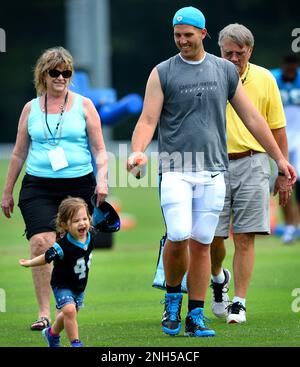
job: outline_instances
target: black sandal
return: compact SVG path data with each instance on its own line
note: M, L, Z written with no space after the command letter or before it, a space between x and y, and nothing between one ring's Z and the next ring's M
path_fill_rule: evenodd
M30 329L36 331L34 330L40 331L44 329L49 327L50 326L50 322L48 318L46 317L41 317L35 321L31 326Z

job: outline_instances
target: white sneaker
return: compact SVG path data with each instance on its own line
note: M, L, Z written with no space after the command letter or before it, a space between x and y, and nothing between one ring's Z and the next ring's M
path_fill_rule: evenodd
M212 289L212 303L211 305L212 311L216 317L222 318L226 316L229 312L227 310L230 302L228 294L230 280L231 278L231 274L229 270L225 269L223 269L224 275L225 275L225 279L223 283L216 283L212 281L210 286Z
M291 225L286 225L288 226L285 226L284 232L281 239L282 239L283 243L288 244L292 243L294 241L296 234L296 230L295 226Z
M237 323L245 323L246 321L246 309L240 302L236 302L229 305L228 310L227 322L228 324Z

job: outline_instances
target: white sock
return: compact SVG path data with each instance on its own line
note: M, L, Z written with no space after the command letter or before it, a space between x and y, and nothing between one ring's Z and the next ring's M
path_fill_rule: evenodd
M221 271L217 276L213 275L212 274L212 279L214 283L216 283L220 284L224 283L225 279L225 275L223 269L223 267Z
M232 302L232 303L239 302L245 307L246 307L246 300L245 298L241 298L236 296L234 296Z

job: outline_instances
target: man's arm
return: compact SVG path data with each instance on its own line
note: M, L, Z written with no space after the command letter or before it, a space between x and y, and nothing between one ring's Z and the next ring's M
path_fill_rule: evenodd
M274 193L273 191L274 197L278 192L279 194L279 204L285 206L287 203L291 194L291 188L287 186L287 180L285 176L281 176L279 175L276 180L274 186ZM286 160L288 160L288 143L287 139L286 130L284 126L283 128L273 129L271 130L276 141L276 142L280 149Z
M127 170L130 171L137 165L142 164L146 164L147 159L143 153L150 143L152 139L161 114L164 98L157 69L155 67L151 72L147 82L142 112L135 127L132 137L131 145L133 154L128 158L127 165Z
M256 109L248 97L243 89L240 80L233 98L229 101L242 121L251 133L264 148L269 155L274 159L278 167L279 171L283 172L285 176L289 179L289 183L292 184L296 181L297 177L294 167L288 163L277 144L267 123L260 113Z
M151 141L153 136L160 117L161 112L163 104L164 96L162 91L160 82L158 72L156 68L154 68L151 73L147 82L142 113L141 114L134 130L132 138L132 151L134 152L139 151L144 152Z

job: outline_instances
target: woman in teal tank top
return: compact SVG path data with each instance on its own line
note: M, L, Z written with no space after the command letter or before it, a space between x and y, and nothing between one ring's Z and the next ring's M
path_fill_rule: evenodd
M107 154L102 134L100 118L91 100L69 90L71 78L74 71L72 55L62 47L55 47L45 51L37 61L34 71L34 76L37 98L25 104L20 117L16 141L9 165L7 177L2 198L1 207L5 217L10 218L14 207L13 190L23 166L26 160L26 173L23 179L18 203L26 226L25 232L30 244L31 257L35 257L45 252L56 241L55 220L60 202L68 196L82 197L87 203L91 213L93 209L90 199L93 194L97 193L97 204L104 201L108 193L107 178ZM38 305L38 318L31 326L31 330L41 330L49 326L51 318L50 313L50 283L51 269L49 265L32 269L34 283ZM96 178L93 172L91 153L96 163Z

